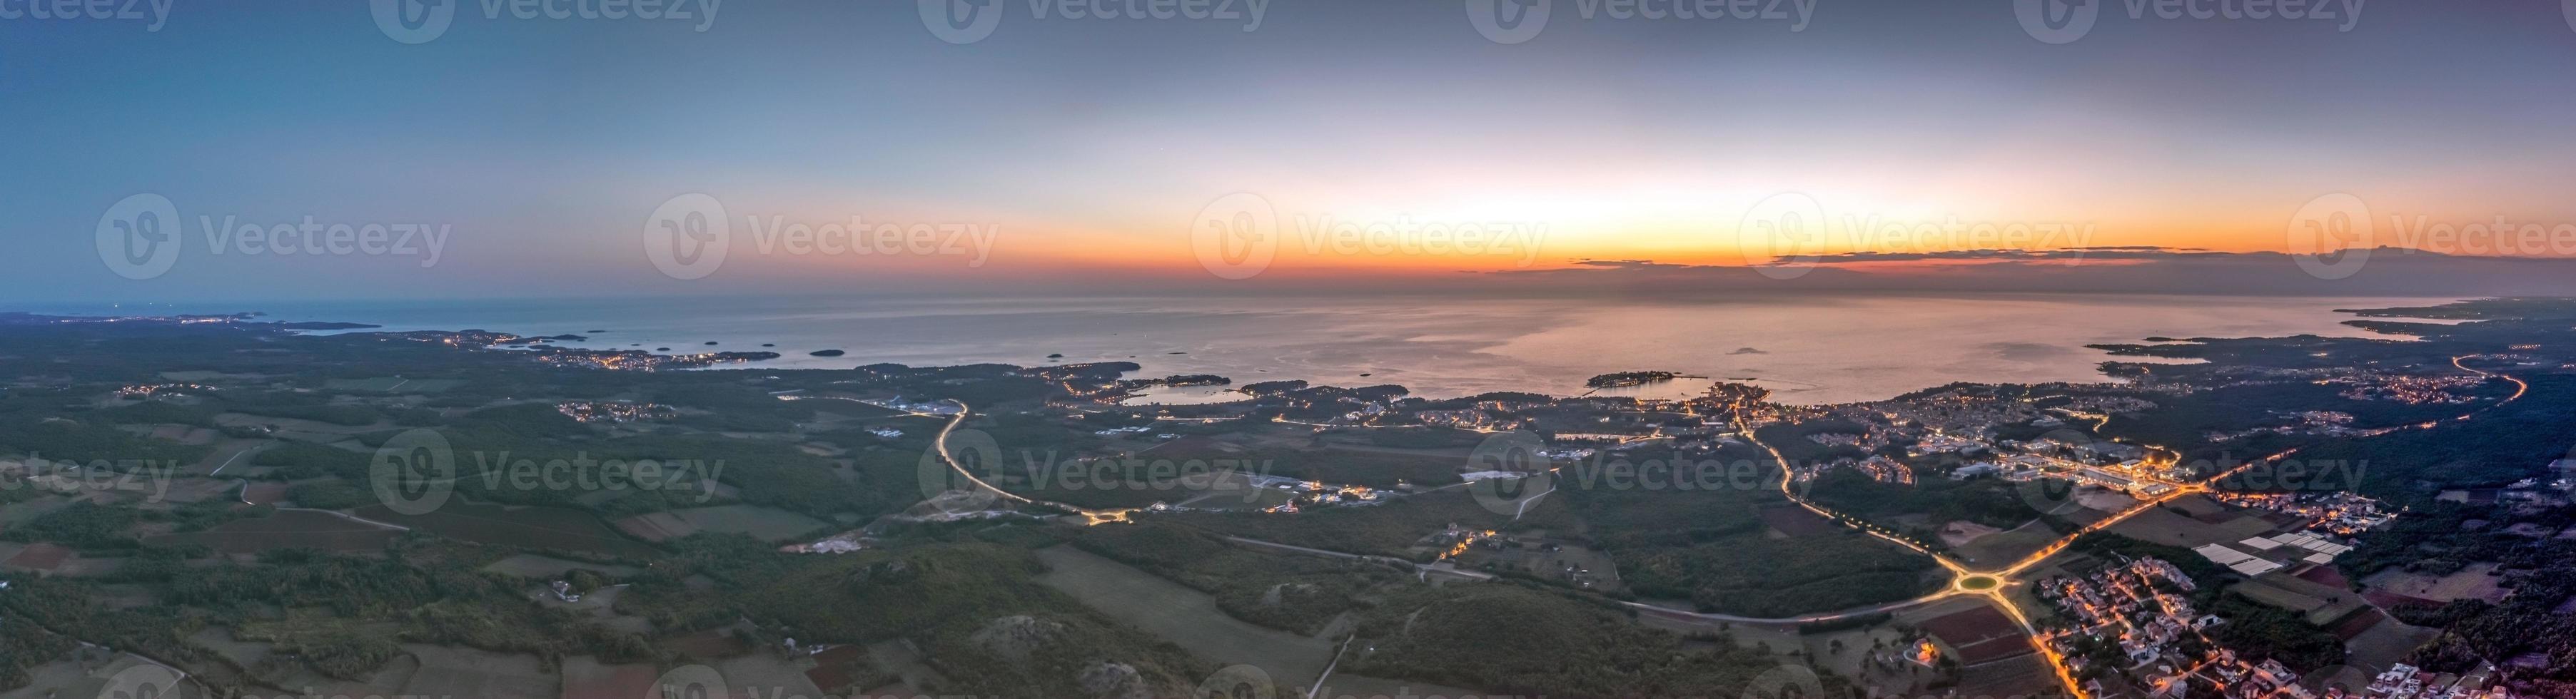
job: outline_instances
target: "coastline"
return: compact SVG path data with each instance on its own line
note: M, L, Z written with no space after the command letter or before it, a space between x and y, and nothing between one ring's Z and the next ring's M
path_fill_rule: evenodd
M485 331L548 339L539 347L674 355L764 351L778 355L748 362L714 361L702 369L806 370L897 364L918 367L999 364L1028 368L1122 361L1141 365L1122 379L1212 373L1242 384L1291 379L1336 386L1401 385L1413 396L1437 399L1504 392L1666 399L1692 398L1718 382L1761 385L1783 404L1823 405L1884 400L1951 383L2117 383L2102 371L2107 363L2189 364L2193 359L2127 354L2107 349L2173 338L2271 337L2300 334L2409 339L2372 325L2399 320L2440 324L2452 319L2361 315L2354 310L2437 306L2463 299L2209 299L2224 310L2138 319L2130 326L2087 316L2115 316L2168 298L2021 296L2009 298L1829 299L1800 305L1635 303L1570 315L1561 308L1459 304L1390 313L1399 306L1367 305L1338 309L1204 307L1159 300L1049 304L1030 311L978 300L924 307L859 303L850 310L791 306L733 311L724 317L639 314L644 302L499 311L454 321L344 308L345 315L316 316L309 309L274 312L261 320L300 325L357 322L381 327L296 327L299 334ZM1202 404L1247 398L1222 387L1140 387L1128 404ZM1584 386L1585 377L1644 368L1708 377L1602 389ZM1996 312L2018 314L1988 328L1886 318L1906 312ZM1782 316L1800 320L1757 339L1743 326ZM440 315L464 315L475 304L462 304Z

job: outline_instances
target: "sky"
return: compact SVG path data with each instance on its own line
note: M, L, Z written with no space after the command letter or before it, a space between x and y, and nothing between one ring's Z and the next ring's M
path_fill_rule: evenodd
M1801 282L1891 275L2011 287L2017 270L2055 268L1973 251L2154 247L2157 253L2082 255L2086 265L2161 265L2188 251L2311 252L2394 246L2469 255L2576 257L2576 200L2564 195L2576 156L2576 24L2558 3L2321 3L2326 18L2243 17L2273 2L2095 0L2091 24L2024 23L2055 0L1940 2L1523 0L916 2L676 2L688 17L641 19L633 3L598 0L209 3L164 0L102 5L132 17L65 16L56 0L0 0L0 240L9 247L0 303L53 301L1058 291L1460 288L1685 267L1836 270ZM2240 273L2310 282L2416 284L2384 262L2347 277L2255 254ZM2560 266L2500 268L2564 278Z

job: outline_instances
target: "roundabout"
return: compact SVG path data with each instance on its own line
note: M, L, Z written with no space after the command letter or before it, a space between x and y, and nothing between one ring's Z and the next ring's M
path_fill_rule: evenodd
M1955 583L1956 589L1963 592L1981 593L1991 591L2001 587L2003 581L1994 575L1973 574L1960 577Z

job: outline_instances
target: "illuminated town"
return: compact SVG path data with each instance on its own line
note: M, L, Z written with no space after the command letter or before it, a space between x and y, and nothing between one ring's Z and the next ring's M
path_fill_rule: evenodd
M654 403L641 403L621 401L567 401L556 404L558 412L577 421L587 423L600 422L619 423L668 418L678 413L673 407Z

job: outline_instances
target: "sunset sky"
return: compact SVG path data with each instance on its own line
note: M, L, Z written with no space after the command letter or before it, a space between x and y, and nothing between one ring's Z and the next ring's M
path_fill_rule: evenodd
M2080 40L2050 45L2025 32L2009 1L1817 3L1806 20L1581 18L1582 2L1557 0L1545 30L1522 44L1488 40L1456 0L1270 3L1259 20L1037 19L1026 0L996 0L1002 24L981 40L955 45L930 32L914 2L722 3L710 20L519 19L464 1L444 33L417 45L396 41L360 2L172 6L165 21L0 18L1 238L12 244L0 298L21 300L656 294L1069 286L1149 280L1220 283L1193 251L1193 230L1210 204L1236 192L1256 194L1277 216L1273 278L1430 276L1567 267L1587 259L1735 265L1769 258L1740 226L1757 202L1784 191L1811 196L1828 218L1822 252L2152 246L2252 252L2293 249L2290 221L2317 196L2348 192L2368 207L2376 243L2404 245L2391 222L2576 224L2566 182L2576 157L2576 34L2557 3L2367 3L2353 21L2134 19L2114 1ZM248 224L423 224L448 231L438 255L215 253L201 227L229 216ZM733 242L721 269L691 280L657 269L642 241L658 206L689 192L721 201ZM175 205L181 253L167 272L131 280L101 260L101 216L135 194L159 194ZM752 225L852 219L932 229L935 244L891 254L761 252ZM1403 222L1538 232L1495 251L1337 250L1309 236L1325 223ZM1852 235L1847 224L1873 221L1915 230L1927 223L2062 225L2058 233L1990 238Z

